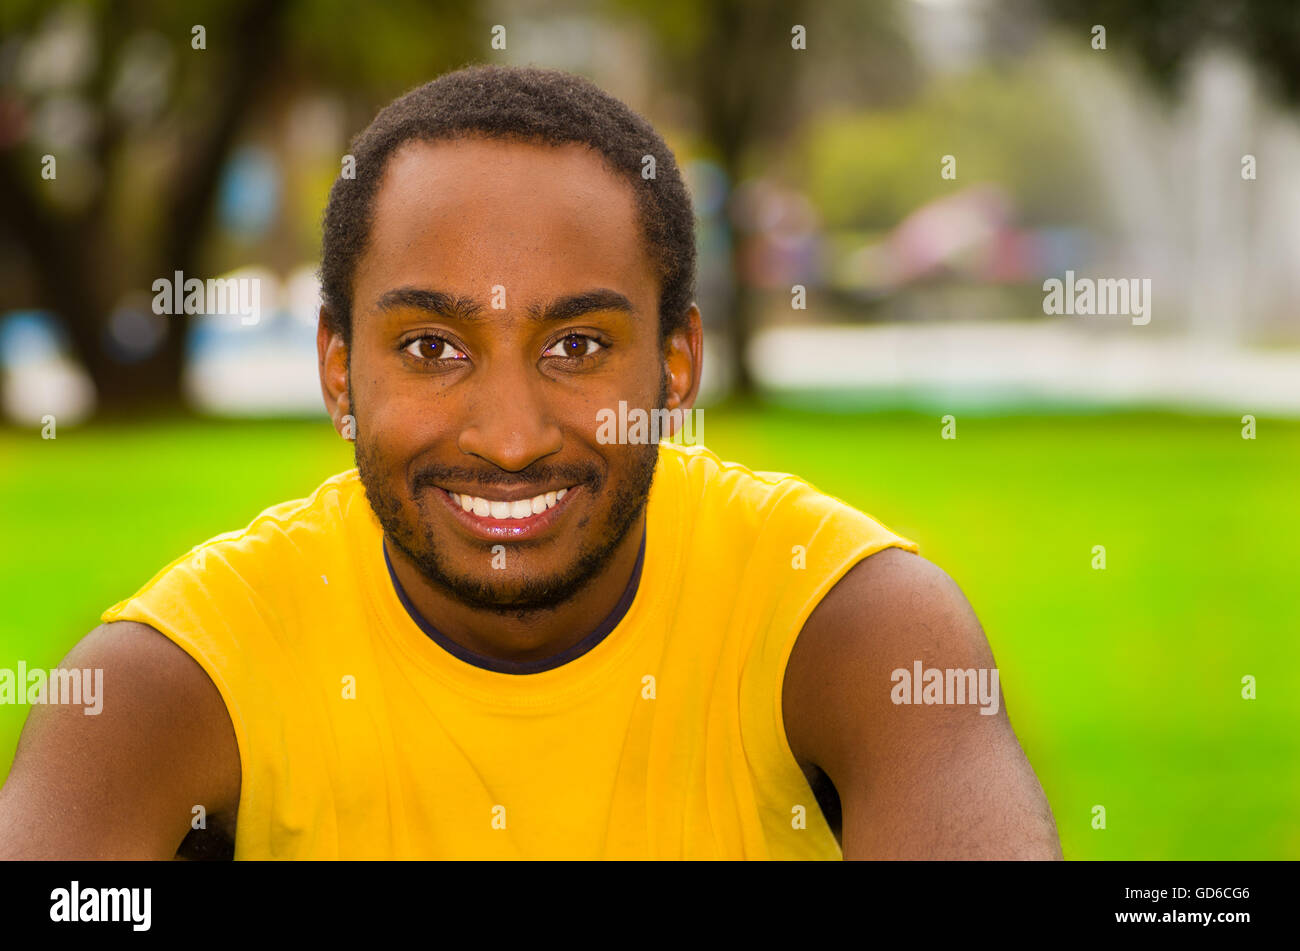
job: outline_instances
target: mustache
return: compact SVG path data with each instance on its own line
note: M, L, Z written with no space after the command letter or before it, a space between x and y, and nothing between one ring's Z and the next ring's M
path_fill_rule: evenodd
M505 487L513 489L530 486L544 486L558 483L585 484L599 487L601 479L599 471L593 467L578 465L566 465L542 467L531 467L515 472L499 469L485 470L463 467L429 465L421 468L415 472L411 484L413 490L436 487L450 483L471 485L483 487Z

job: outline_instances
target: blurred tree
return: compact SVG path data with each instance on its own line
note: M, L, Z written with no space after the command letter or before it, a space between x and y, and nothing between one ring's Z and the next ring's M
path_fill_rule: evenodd
M1050 19L1079 30L1085 38L1094 24L1106 26L1108 49L1130 48L1136 54L1158 86L1167 92L1174 88L1187 61L1211 43L1234 47L1272 81L1279 96L1293 106L1300 106L1300 4L1293 0L1149 0L1140 4L1126 0L1041 0L1040 8ZM1030 0L1014 0L1014 6L1025 8Z
M0 286L0 306L49 308L65 321L75 351L96 384L101 411L171 410L181 404L180 383L188 321L164 318L159 345L139 362L123 362L114 355L106 325L113 306L132 290L151 294L152 281L181 270L187 276L206 275L217 187L233 148L257 120L274 122L283 115L285 97L325 91L354 106L351 117L367 121L375 108L397 93L466 59L466 52L486 46L487 29L476 30L467 0L430 4L413 0L381 5L281 0L213 1L178 5L162 2L49 4L6 0L0 23L0 248L21 266L5 270L24 279ZM55 155L58 177L49 181L41 175L43 154ZM204 28L202 49L193 35L196 25Z
M107 411L179 406L187 321L164 319L161 342L148 357L130 364L115 358L106 329L111 309L130 291L150 292L152 280L175 273L210 276L217 259L213 209L232 149L254 129L278 126L294 98L325 93L346 105L348 130L357 130L394 94L474 59L491 61L488 25L510 14L511 4L484 13L467 0L405 0L375 5L319 0L199 0L183 7L158 1L66 3L52 8L46 0L7 0L0 12L0 242L0 307L42 307L60 314ZM916 72L893 2L741 0L617 0L611 5L589 4L588 16L623 13L657 42L656 81L694 106L700 135L734 186L779 159L803 122L837 102L857 107L899 100L914 88ZM755 320L753 293L741 274L742 246L733 241L730 349L742 393L753 387L742 358ZM57 155L58 181L41 179L41 160L45 153ZM86 21L82 31L51 27L52 21L72 13ZM204 49L191 46L193 25L207 29ZM796 25L807 31L804 49L792 44Z
M816 119L799 144L807 190L827 226L838 231L881 232L891 229L916 209L977 182L997 182L1013 198L1017 223L1052 226L1066 220L1099 227L1099 193L1087 162L1080 130L1068 121L1058 94L1043 81L1043 60L1024 55L1011 63L974 67L957 74L935 77L921 92L899 108L865 111L851 116L829 115ZM960 156L958 180L946 181L937 174L941 154Z
M653 31L665 68L659 72L664 82L688 97L698 108L699 133L725 173L732 189L750 175L765 172L763 163L790 142L802 124L835 103L853 106L876 105L906 96L915 86L916 71L893 2L858 3L853 0L830 0L816 4L798 0L623 0L622 6ZM726 321L733 390L739 395L752 394L755 385L744 358L756 321L756 296L744 276L742 243L731 242L732 297ZM806 38L803 49L794 46L794 27L803 26Z
M189 101L180 89L158 121L175 123L175 153L168 178L155 184L157 194L131 196L162 206L161 225L151 241L149 274L198 273L198 250L208 228L219 172L267 74L275 68L284 39L284 0L252 0L241 7L209 8L187 18L150 16L137 4L119 10L102 3L79 8L90 14L88 36L95 46L76 55L91 57L84 83L67 88L28 81L26 89L8 83L4 97L0 184L6 199L0 206L0 224L9 240L24 251L35 299L24 303L49 308L65 320L76 352L97 386L101 406L110 409L177 403L187 322L167 320L160 345L144 363L123 363L113 358L105 339L105 321L113 305L130 286L136 269L123 264L124 250L113 218L122 209L114 188L130 177L115 173L133 134L129 103L113 104L118 54L136 30L169 28L173 47L191 47L191 25L204 25L206 49L193 53L205 78L201 102ZM81 156L26 135L36 117L62 99L89 111L89 132ZM61 177L82 175L91 181L65 187L62 208L40 192L51 184L41 178L41 154L47 147L62 165ZM28 4L22 26L35 27L49 8ZM60 38L57 26L47 34L46 43L76 42ZM5 40L21 49L24 37ZM16 24L6 21L6 37ZM28 46L27 55L42 55Z

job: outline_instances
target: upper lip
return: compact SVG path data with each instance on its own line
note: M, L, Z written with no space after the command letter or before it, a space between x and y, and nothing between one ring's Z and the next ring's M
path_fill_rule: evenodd
M549 488L535 489L509 489L491 488L484 490L477 489L471 490L455 488L448 486L439 486L445 490L458 495L474 497L495 501L512 502L522 500L530 500L540 495L545 495L550 492L557 492L563 489L570 489L576 486L561 484Z

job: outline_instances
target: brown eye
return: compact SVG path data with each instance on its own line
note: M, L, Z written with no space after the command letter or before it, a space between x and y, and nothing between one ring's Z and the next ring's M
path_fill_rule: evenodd
M576 359L591 355L603 345L588 335L574 333L565 336L545 353L551 355Z
M442 338L430 335L424 335L409 342L404 348L406 352L418 358L431 361L436 361L444 359L463 359L463 355L455 356L460 353L447 341Z

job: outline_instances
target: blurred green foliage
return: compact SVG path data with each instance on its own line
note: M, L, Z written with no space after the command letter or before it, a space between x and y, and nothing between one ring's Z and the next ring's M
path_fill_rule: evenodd
M798 180L805 182L810 196L829 228L891 228L920 206L978 182L996 182L1012 197L1017 218L1025 224L1095 223L1098 190L1076 130L1058 94L1042 80L1047 71L1041 58L982 66L962 76L940 77L924 87L916 99L895 108L866 112L829 111L815 117L798 146ZM942 156L955 155L957 179L948 181L939 176Z

